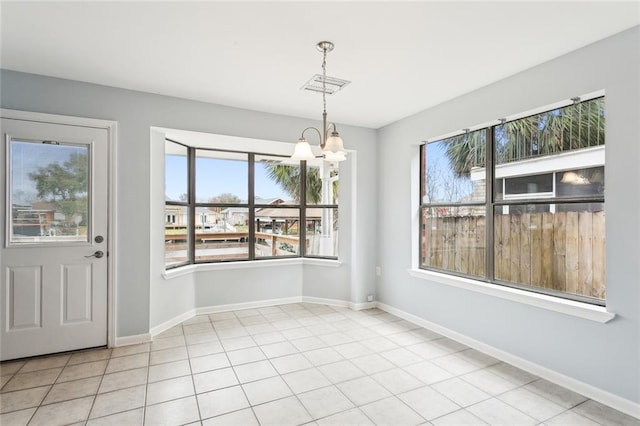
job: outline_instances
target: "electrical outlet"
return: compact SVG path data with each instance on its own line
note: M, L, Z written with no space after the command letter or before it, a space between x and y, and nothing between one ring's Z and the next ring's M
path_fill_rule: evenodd
M373 300L373 295L369 295L368 294L367 299L368 302L372 302Z
M381 276L381 268L380 266L376 266L375 271L377 277Z

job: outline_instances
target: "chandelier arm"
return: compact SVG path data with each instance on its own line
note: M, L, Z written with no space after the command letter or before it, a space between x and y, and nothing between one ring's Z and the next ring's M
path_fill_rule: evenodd
M322 147L323 142L323 138L321 132L315 127L311 126L306 128L302 131L301 138L304 138L304 133L308 130L314 130L319 136L321 145Z

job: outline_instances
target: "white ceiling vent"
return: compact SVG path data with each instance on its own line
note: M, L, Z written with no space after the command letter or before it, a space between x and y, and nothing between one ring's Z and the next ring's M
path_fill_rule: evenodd
M350 81L345 80L327 76L325 79L325 88L324 93L330 95L335 93L339 91L344 87L350 83ZM322 93L323 91L323 75L319 74L315 74L309 81L308 80L300 90L307 90Z

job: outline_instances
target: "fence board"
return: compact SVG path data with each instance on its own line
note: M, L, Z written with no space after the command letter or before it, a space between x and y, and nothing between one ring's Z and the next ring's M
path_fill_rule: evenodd
M542 218L540 214L531 214L531 223L530 227L531 239L530 243L531 245L531 279L530 283L533 285L540 285L542 277L542 258L541 253L543 248L542 243Z
M553 241L553 289L564 291L566 284L566 270L565 266L566 262L566 255L565 251L566 247L566 214L561 214L554 214L553 223L554 230Z
M595 212L593 216L592 262L593 280L593 284L591 296L604 299L605 297L605 253L606 249L605 240L605 216L603 211L599 212Z
M459 272L465 270L463 269L464 253L464 245L465 241L464 230L464 226L466 223L468 227L468 220L456 220L454 225L455 233L455 238L453 243L454 249L454 263L455 271Z
M494 277L499 280L535 286L603 299L605 295L605 221L604 212L558 212L550 213L494 214ZM427 266L473 275L485 276L486 265L485 252L486 218L482 216L453 216L435 217L425 218L422 234L427 240L420 243L425 247L423 263Z
M553 224L553 213L542 213L542 231L541 254L541 278L540 285L545 288L553 288L553 250L550 249L553 247L553 235L554 231Z
M592 218L593 216L591 212L580 212L578 216L579 218L579 262L578 275L579 287L578 292L580 294L591 295L593 286L592 277Z
M531 284L531 234L530 230L531 222L531 216L529 213L521 214L521 227L520 250L521 251L520 258L520 282L524 284Z
M566 254L565 275L566 277L564 290L570 293L578 294L579 286L579 276L578 272L579 266L579 247L578 234L579 230L578 225L578 212L566 212L566 233L565 244Z
M520 248L521 222L521 215L514 215L509 217L509 230L510 234L509 241L510 249L508 254L510 255L509 260L510 273L509 274L509 280L513 282L520 282L520 262L521 252Z

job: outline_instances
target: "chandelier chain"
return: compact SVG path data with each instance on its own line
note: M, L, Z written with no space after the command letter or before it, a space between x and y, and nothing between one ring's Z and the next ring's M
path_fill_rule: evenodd
M323 61L322 65L323 73L322 86L323 106L323 110L326 114L326 66L327 48L323 48Z

